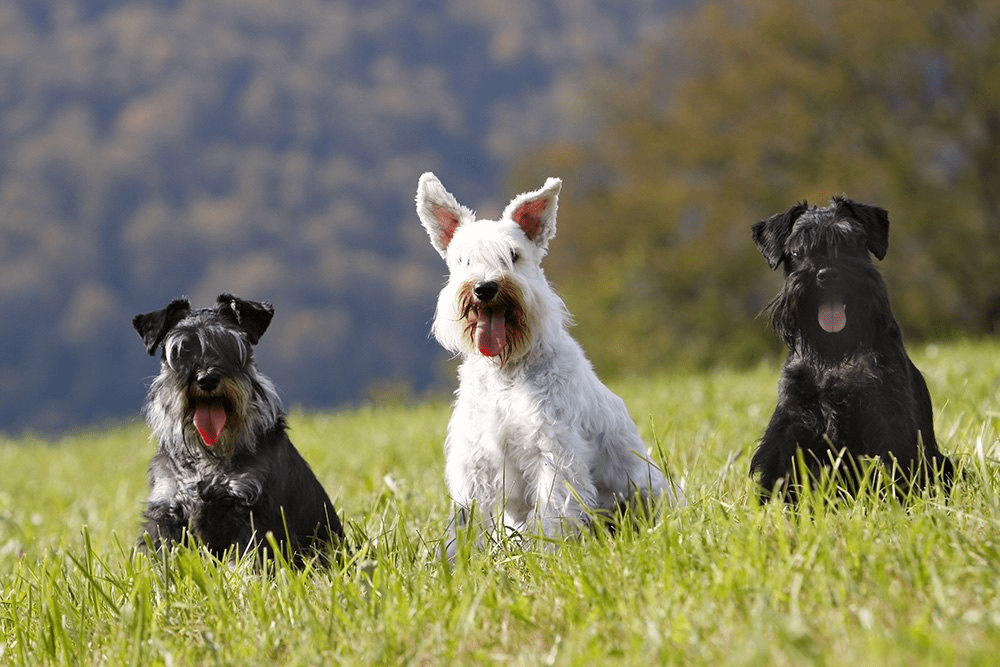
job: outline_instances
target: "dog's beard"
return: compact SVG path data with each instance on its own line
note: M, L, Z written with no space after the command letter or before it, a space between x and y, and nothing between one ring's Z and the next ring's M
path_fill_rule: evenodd
M217 389L209 395L193 385L178 384L175 377L167 370L154 380L144 412L156 438L169 449L184 448L192 455L199 456L203 454L212 459L224 460L232 457L239 448L253 454L257 436L271 428L281 420L281 407L273 386L267 378L259 375L254 379L224 378Z
M891 308L879 289L880 283L874 273L869 281L857 281L826 289L801 289L808 281L807 276L791 276L784 290L777 296L770 306L773 325L776 331L792 350L834 363L839 363L845 358L872 347L875 339L888 331L891 323Z
M521 295L518 289L508 280L500 280L498 294L488 302L481 301L475 297L473 284L467 284L459 293L459 317L465 324L465 334L479 353L487 357L496 358L503 364L521 347L528 338L529 334Z
M850 312L855 325L859 325L858 318L862 314L850 307L848 295L866 292L867 284L840 284L823 289L815 286L816 278L812 272L795 272L788 275L782 290L768 306L774 328L789 345L794 345L796 337L807 333L810 329L816 334L840 337L848 335L848 316Z
M238 442L245 440L249 426L246 417L250 401L250 388L244 383L232 378L224 378L217 389L210 393L203 392L194 383L188 390L185 421L194 432L192 439L196 438L209 454L226 458L230 457L235 451Z

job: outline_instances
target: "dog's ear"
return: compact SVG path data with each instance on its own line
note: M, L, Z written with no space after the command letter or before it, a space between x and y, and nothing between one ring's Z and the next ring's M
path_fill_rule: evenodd
M796 219L808 209L808 204L804 201L797 204L784 213L778 214L755 223L752 227L752 237L757 247L773 271L785 258L785 244Z
M217 311L225 314L244 330L250 343L255 345L266 331L274 315L274 307L268 302L259 302L244 300L227 293L219 295L217 302Z
M174 300L164 309L144 314L137 315L132 319L133 326L144 342L148 353L152 356L163 341L169 331L190 313L190 308L188 300L183 298Z
M544 250L547 246L550 239L554 237L556 232L556 219L558 204L558 196L561 189L561 179L549 177L541 189L517 196L508 205L503 214L503 219L509 219L518 224L529 240Z
M882 208L852 201L843 197L838 197L834 199L836 205L835 214L838 218L850 218L859 222L864 230L868 249L879 260L884 259L888 248L888 235L889 221L887 211Z
M446 254L447 248L459 226L466 221L475 219L475 212L461 205L444 187L433 173L427 171L419 179L416 197L416 208L419 219L430 237L432 245L443 258Z

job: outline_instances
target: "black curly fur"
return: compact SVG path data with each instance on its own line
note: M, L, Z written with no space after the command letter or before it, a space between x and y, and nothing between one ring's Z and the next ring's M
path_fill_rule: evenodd
M948 488L954 473L952 462L939 451L934 434L931 400L925 381L905 352L900 329L892 313L884 280L871 261L870 254L882 260L888 248L888 216L885 210L836 197L828 208L808 207L805 202L752 226L753 239L772 269L782 264L786 281L770 307L772 325L790 349L780 380L778 404L751 463L751 473L758 476L764 502L777 490L787 501L796 501L796 460L800 455L810 475L815 477L839 457L838 473L842 488L849 491L857 487L860 457L877 457L892 468L895 485L902 494L914 484L921 485L938 476ZM830 333L821 328L817 314L821 303L834 298L845 305L846 324L840 332Z

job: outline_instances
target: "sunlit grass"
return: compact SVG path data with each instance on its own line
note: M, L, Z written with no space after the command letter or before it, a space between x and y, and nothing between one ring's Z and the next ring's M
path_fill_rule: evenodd
M142 423L72 434L52 444L27 438L0 445L0 663L146 665L228 664L730 664L990 664L1000 650L1000 484L1000 346L994 343L965 343L914 349L933 394L939 442L967 473L949 501L931 492L906 506L867 498L839 504L808 496L797 510L775 504L758 508L747 469L750 452L775 406L777 367L763 366L751 372L669 376L615 383L644 434L673 473L683 479L689 503L652 521L636 517L637 530L585 536L553 550L501 543L488 550L461 552L453 570L441 562L438 548L449 518L441 449L450 408L445 401L331 414L291 413L291 437L334 498L354 547L350 558L328 570L297 571L279 565L261 572L252 561L221 565L196 549L181 548L153 557L133 552L153 446Z

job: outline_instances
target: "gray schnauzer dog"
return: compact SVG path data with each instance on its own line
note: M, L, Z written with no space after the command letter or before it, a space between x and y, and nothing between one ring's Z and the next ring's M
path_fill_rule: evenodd
M165 309L135 316L133 324L152 356L162 347L160 374L152 381L144 413L160 446L149 467L150 489L140 547L149 538L155 547L182 540L186 532L201 541L218 557L235 548L238 554L254 548L263 556L268 549L264 537L269 531L295 563L343 539L343 527L327 494L286 434L286 419L273 384L256 368L252 348L268 328L275 309L268 303L252 302L222 293L214 307L192 310L186 298L172 301Z
M884 209L836 197L827 208L808 207L804 202L752 226L753 240L773 270L782 264L785 277L784 287L770 305L773 326L790 349L780 380L778 404L751 463L751 474L758 474L763 502L777 491L786 501L795 502L799 456L811 477L818 477L822 469L837 464L835 473L843 491L854 493L860 480L858 458L877 457L890 468L897 495L938 477L948 489L954 472L951 461L939 451L935 438L931 400L925 381L906 353L899 327L891 310L886 286L869 254L883 260L888 248L888 214Z

